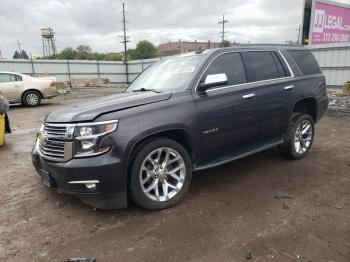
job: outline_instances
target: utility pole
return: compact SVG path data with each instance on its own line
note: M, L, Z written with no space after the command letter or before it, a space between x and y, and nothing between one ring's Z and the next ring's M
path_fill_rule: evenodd
M120 42L124 44L124 60L126 72L126 79L127 85L129 82L128 66L127 57L127 42L131 42L128 40L127 41L126 31L126 27L125 10L124 3L122 3L123 11L123 40L124 41Z
M17 43L19 50L20 55L22 53L21 46L20 42L17 40Z
M301 44L300 39L301 34L300 36L301 32L301 26L300 24L297 30L298 30L298 42L297 40L298 44Z
M225 32L225 23L227 23L230 21L226 20L225 19L224 14L222 17L222 20L218 22L218 24L222 24L222 28L221 35L222 40L221 47L223 47L223 43L225 39L225 34L228 32Z

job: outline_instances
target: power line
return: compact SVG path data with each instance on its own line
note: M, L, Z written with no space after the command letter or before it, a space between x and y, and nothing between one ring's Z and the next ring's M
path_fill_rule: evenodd
M300 40L301 32L301 26L300 24L297 30L298 30L298 41L297 39L298 44L301 44Z
M19 50L20 55L22 52L21 48L21 44L17 39L17 43Z
M221 35L222 41L221 46L223 47L224 40L225 38L225 34L228 32L225 32L225 23L227 23L230 21L226 20L225 19L224 14L222 17L222 20L218 22L218 24L222 24L222 28Z
M124 41L120 42L124 44L124 60L126 72L126 79L127 85L129 82L128 71L127 54L127 42L131 42L130 41L126 39L128 38L126 35L126 25L125 12L125 8L124 3L122 3L123 11L123 36L123 40Z

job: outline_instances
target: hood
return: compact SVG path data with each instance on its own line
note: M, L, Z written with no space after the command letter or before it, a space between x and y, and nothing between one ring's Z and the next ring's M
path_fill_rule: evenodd
M167 100L171 97L171 93L140 92L128 92L109 96L101 99L91 101L68 106L62 109L49 113L46 117L45 122L55 122L59 123L68 122L79 122L92 121L100 115L134 107L143 105L162 101Z

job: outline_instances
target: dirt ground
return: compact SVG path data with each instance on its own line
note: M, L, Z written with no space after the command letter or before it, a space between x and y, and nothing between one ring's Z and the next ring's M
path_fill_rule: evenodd
M194 176L190 189L183 202L175 207L157 212L151 212L132 205L127 210L103 211L93 209L72 196L61 194L43 185L32 166L30 152L34 142L36 132L47 113L71 103L114 92L108 88L92 95L91 90L77 92L46 102L38 108L12 107L9 113L14 133L6 136L6 145L0 149L0 261L62 261L66 258L94 256L98 262L105 261L307 261L350 262L350 117L325 117L318 123L315 142L309 155L302 161L286 160L273 149L217 168L198 173ZM289 194L292 198L274 198L277 191Z

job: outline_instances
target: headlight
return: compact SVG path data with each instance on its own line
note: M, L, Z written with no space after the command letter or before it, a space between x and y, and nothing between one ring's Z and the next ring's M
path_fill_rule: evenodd
M106 145L102 143L102 138L106 135L116 130L118 125L118 120L114 120L110 121L91 123L85 123L77 124L74 129L75 147L75 157L80 157L98 155L108 151L110 149L110 145Z

